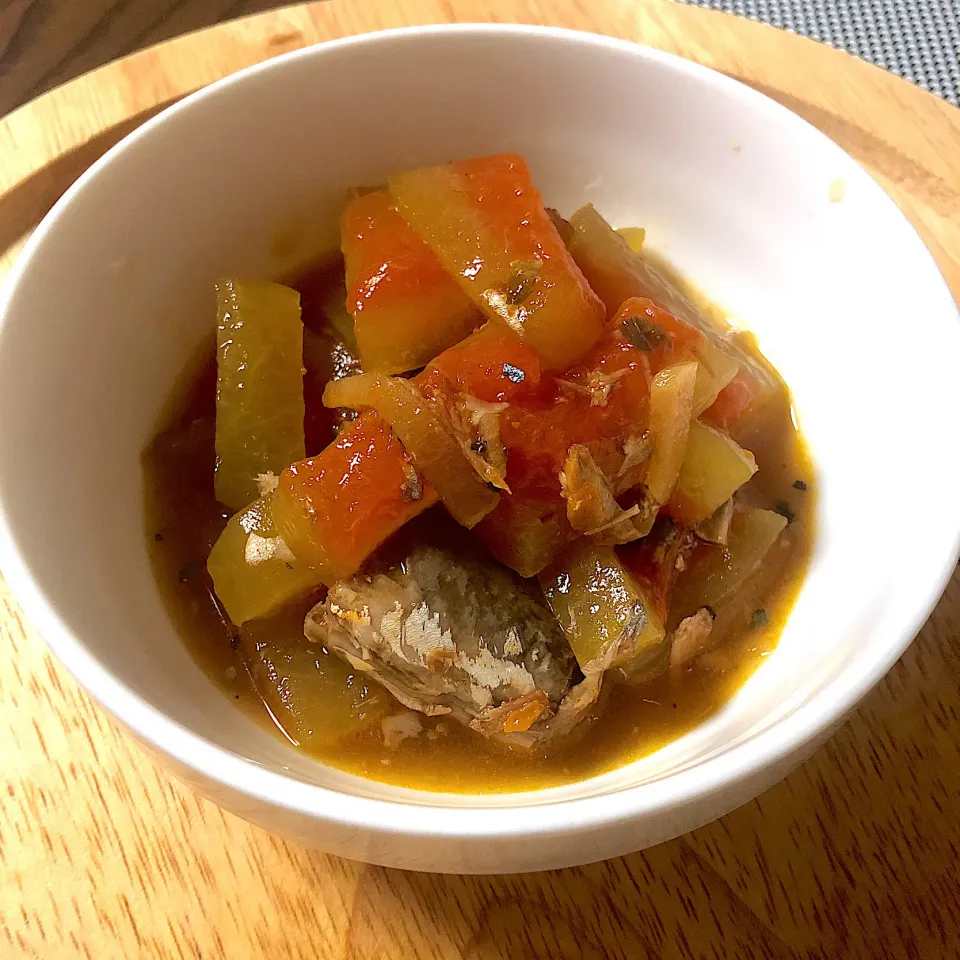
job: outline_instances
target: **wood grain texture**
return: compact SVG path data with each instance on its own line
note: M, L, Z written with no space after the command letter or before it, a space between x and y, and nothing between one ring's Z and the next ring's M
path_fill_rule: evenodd
M4 68L0 72L0 114L4 114L54 87L120 56L126 55L188 32L283 5L279 0L0 0L0 56Z
M0 593L0 942L14 958L337 958L341 960L561 960L615 958L946 958L960 955L960 581L956 576L918 640L836 736L787 780L724 819L655 849L595 866L520 877L448 877L411 874L337 860L272 837L195 796L161 770L112 725L47 653L4 587ZM460 19L549 23L628 37L683 55L738 77L788 106L833 137L880 181L918 228L958 297L960 285L960 111L849 56L750 22L655 0L549 0L386 0L365 6L329 0L321 4L285 9L170 42L81 78L16 111L0 123L0 271L8 268L19 240L81 171L118 138L159 107L227 72L309 42L387 26ZM11 34L0 14L0 44Z

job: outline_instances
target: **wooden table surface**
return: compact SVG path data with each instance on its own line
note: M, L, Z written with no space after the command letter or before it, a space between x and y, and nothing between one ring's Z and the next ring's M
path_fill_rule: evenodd
M343 861L279 840L199 799L158 767L116 729L47 653L7 591L0 585L0 944L15 958L282 958L532 960L587 958L948 958L960 955L960 578L956 576L918 640L845 726L800 769L755 801L712 825L651 850L594 866L519 877L451 877L411 874ZM84 166L159 106L245 64L321 39L406 23L491 19L556 24L639 39L737 76L788 106L832 136L880 181L922 233L955 294L960 294L960 112L912 86L843 54L744 20L657 0L388 0L366 5L329 0L229 24L137 55L55 90L0 121L0 269L7 269L22 237ZM102 2L111 24L144 4ZM24 20L43 0L23 0Z
M188 32L285 5L282 0L0 0L0 115L4 115L29 100L107 62Z

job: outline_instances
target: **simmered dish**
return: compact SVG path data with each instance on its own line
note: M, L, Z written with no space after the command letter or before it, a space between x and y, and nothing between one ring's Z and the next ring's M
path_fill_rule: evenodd
M554 786L610 769L662 746L716 710L773 647L805 565L811 543L813 480L782 381L745 335L731 330L645 248L642 229L614 230L591 205L565 219L544 205L521 156L502 155L397 173L382 186L350 192L341 219L341 252L286 283L232 277L217 282L216 346L145 456L149 532L156 572L176 623L196 656L231 697L319 759L351 772L416 788L485 792Z

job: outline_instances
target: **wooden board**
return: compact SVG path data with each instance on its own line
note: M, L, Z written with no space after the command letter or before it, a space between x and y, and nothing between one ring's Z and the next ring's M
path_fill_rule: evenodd
M522 960L590 958L944 958L960 955L960 577L956 577L917 642L835 737L786 781L721 821L652 850L595 866L529 876L473 878L418 875L341 861L277 839L211 805L171 779L114 727L49 656L8 593L0 587L0 947L16 958L284 958ZM255 17L167 43L87 75L18 110L0 123L0 268L6 269L19 242L78 173L135 124L181 95L244 65L316 41L383 27L454 20L547 23L614 34L673 51L742 79L794 110L834 138L879 180L922 233L957 297L960 290L960 111L904 82L839 52L752 22L657 0L383 0L365 5L331 0Z

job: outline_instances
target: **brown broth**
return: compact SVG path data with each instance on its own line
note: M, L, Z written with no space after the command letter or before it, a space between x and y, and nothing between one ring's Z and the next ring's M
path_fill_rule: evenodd
M515 752L491 742L448 719L424 719L424 733L390 750L383 745L378 723L332 747L311 751L316 759L351 773L402 786L437 791L490 793L537 789L565 784L608 771L652 753L683 735L721 708L775 647L802 580L812 546L816 480L806 448L792 421L786 389L771 421L737 439L754 452L760 469L749 485L751 497L760 507L785 502L795 514L783 537L776 563L764 562L763 581L752 585L759 599L726 624L727 641L676 680L667 674L639 686L609 685L596 712L568 740L528 753ZM154 572L175 626L197 662L224 693L267 728L284 737L253 686L237 643L238 633L216 602L205 566L206 557L229 516L213 496L215 364L212 347L188 385L177 393L164 429L143 456L147 533ZM325 265L295 284L304 292L305 325L319 329L310 307L323 283L336 281L336 271ZM752 625L754 610L761 606L768 618L762 627ZM805 482L806 491L794 486L797 480Z

